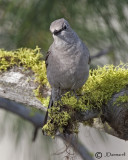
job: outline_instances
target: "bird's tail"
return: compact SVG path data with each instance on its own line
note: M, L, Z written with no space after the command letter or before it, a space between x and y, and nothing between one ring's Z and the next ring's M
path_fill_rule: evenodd
M43 126L47 123L48 117L48 109L52 107L53 105L52 94L51 94L49 103L47 111L45 115Z

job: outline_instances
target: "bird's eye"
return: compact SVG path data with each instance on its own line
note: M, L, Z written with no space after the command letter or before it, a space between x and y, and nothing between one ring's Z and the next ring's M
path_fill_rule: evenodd
M67 29L67 25L64 25L63 28L63 30L66 30Z
M63 28L63 29L67 29L67 28L66 24Z

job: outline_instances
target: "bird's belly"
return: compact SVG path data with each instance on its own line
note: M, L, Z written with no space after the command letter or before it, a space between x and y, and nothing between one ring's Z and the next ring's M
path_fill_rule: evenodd
M86 72L86 68L89 66L84 66L72 65L70 61L70 64L65 63L65 65L64 63L62 68L61 65L56 65L54 69L52 65L52 72L49 73L49 69L51 72L51 68L47 69L47 75L49 82L50 83L52 87L64 89L74 90L79 88L82 87L86 80L87 80L88 76L88 69Z

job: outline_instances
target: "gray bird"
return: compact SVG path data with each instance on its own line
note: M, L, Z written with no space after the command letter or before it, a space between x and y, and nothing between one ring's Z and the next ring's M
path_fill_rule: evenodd
M53 35L54 40L48 51L45 62L46 63L47 73L47 77L50 84L52 88L51 96L48 108L52 107L54 101L56 101L60 99L61 95L68 91L74 91L80 88L81 88L88 78L89 74L89 63L90 59L89 52L87 48L83 42L82 42L78 36L72 29L67 21L63 18L53 21L50 26L50 30ZM48 110L45 116L44 124L47 124Z

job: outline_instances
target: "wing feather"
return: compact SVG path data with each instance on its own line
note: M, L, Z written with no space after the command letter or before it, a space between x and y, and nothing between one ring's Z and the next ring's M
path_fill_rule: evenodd
M48 66L48 58L51 53L51 51L48 51L45 58L46 69Z

